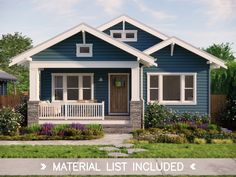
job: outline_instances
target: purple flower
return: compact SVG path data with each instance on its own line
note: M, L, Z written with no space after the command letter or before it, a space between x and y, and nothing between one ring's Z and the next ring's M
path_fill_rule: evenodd
M77 123L73 123L70 125L70 129L71 128L78 130L82 130L82 132L85 128L85 125Z
M46 123L42 125L41 130L39 134L41 135L45 135L50 136L52 135L52 132L54 125L50 123Z

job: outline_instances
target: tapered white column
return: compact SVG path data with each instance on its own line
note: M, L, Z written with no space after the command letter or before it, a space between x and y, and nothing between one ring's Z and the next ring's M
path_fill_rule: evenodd
M136 67L132 68L131 69L131 89L132 87L131 92L131 101L140 101L140 78L139 80L140 75L139 70L139 66L137 65Z
M39 98L39 69L37 68L31 68L30 66L29 75L29 80L30 78L29 83L30 87L29 88L29 101L37 101L41 100Z

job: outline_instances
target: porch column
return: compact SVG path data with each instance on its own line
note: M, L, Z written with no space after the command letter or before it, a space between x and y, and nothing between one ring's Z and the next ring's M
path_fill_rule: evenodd
M131 69L131 93L130 110L130 119L132 127L133 130L138 129L140 129L142 126L142 102L140 99L140 78L139 67L139 63L137 63L136 67L132 68Z
M133 68L131 68L131 89L132 87L131 92L131 101L140 101L140 92L139 94L140 88L140 80L139 76L140 76L138 63L137 66Z
M39 69L37 68L31 68L30 66L29 75L29 80L30 78L29 83L30 87L29 88L29 101L37 101L41 100L39 98Z
M27 125L38 123L39 101L40 101L39 96L39 77L40 71L39 73L39 68L34 68L30 66L29 73L29 100L27 106L27 113L28 111L27 120Z

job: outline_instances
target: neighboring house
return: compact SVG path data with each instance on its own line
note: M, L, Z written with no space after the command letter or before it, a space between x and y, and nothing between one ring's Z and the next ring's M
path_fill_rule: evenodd
M101 26L96 29L88 25L83 23L58 35L55 37L13 58L10 66L17 64L28 66L30 73L30 96L28 104L28 123L41 123L49 122L57 124L74 122L87 124L90 123L97 123L104 124L104 126L113 125L127 128L127 130L141 128L145 105L150 102L158 102L179 111L198 112L204 114L209 114L210 76L210 67L216 68L221 67L226 68L223 61L179 39L175 37L170 37L131 18L126 16L121 16Z
M17 80L17 78L16 77L1 70L0 71L0 96L4 96L7 95L7 83L10 82L16 82Z

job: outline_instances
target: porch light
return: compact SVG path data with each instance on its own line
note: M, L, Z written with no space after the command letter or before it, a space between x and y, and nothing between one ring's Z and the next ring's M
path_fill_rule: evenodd
M98 81L101 82L103 82L103 78L101 76Z

